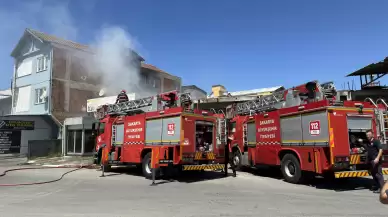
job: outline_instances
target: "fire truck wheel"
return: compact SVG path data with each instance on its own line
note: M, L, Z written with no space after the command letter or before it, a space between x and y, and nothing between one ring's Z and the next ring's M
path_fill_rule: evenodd
M237 149L233 151L233 155L232 162L235 167L236 171L237 170L241 169L241 161L242 157L240 151Z
M144 177L148 179L152 179L152 175L151 162L151 151L144 156L144 157L142 161L142 172ZM160 171L161 170L157 169L155 175L157 178Z
M281 165L281 171L285 180L288 182L296 184L301 182L302 180L302 172L300 166L300 164L297 158L294 154L287 154L282 158Z

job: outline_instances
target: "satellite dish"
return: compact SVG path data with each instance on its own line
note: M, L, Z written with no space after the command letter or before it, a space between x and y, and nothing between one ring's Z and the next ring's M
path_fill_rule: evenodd
M99 96L101 97L105 95L105 90L103 87L99 92Z

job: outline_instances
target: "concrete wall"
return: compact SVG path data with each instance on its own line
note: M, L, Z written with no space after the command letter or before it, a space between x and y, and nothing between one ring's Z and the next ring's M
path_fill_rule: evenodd
M6 97L8 98L4 98L0 99L0 116L8 115L11 114L12 102L12 97Z
M190 93L192 100L202 99L207 97L207 96L206 92L199 88L193 85L189 85L191 86L182 86L182 92L185 93Z
M28 145L28 152L27 156L29 159L38 157L55 156L59 156L61 155L62 147L61 140L56 139L58 140L29 140Z

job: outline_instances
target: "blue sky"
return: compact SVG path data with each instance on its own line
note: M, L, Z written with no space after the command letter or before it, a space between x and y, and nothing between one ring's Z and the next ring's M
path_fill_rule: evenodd
M18 1L0 1L0 25L3 29L0 38L0 71L3 75L0 84L1 90L9 86L13 68L13 61L9 55L26 27L32 28L87 44L93 40L97 31L103 26L121 26L138 42L138 50L148 62L170 73L182 77L184 84L194 84L209 92L212 84L222 84L230 91L243 90L280 85L291 87L313 79L324 81L332 80L336 82L337 88L341 88L344 82L352 82L352 78L345 78L345 75L371 63L383 60L388 54L388 1L335 0L317 1L298 0L290 1L266 1L252 0L240 1L214 0L210 1L198 0L141 0L115 0L49 1L20 0ZM358 84L358 78L353 79Z

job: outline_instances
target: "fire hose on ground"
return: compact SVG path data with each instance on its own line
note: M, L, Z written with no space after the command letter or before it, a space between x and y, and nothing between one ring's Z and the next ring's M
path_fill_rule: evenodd
M62 175L58 178L53 180L37 182L25 183L4 184L0 184L0 187L25 186L31 185L35 185L46 184L56 182L62 180L66 175L84 168L90 168L88 169L94 168L92 163L89 165L73 165L69 166L69 165L64 166L46 167L26 167L11 169L5 170L0 176L1 177L5 176L7 173L17 171L28 170L32 170L51 169L57 169L74 168L74 169L61 174Z

